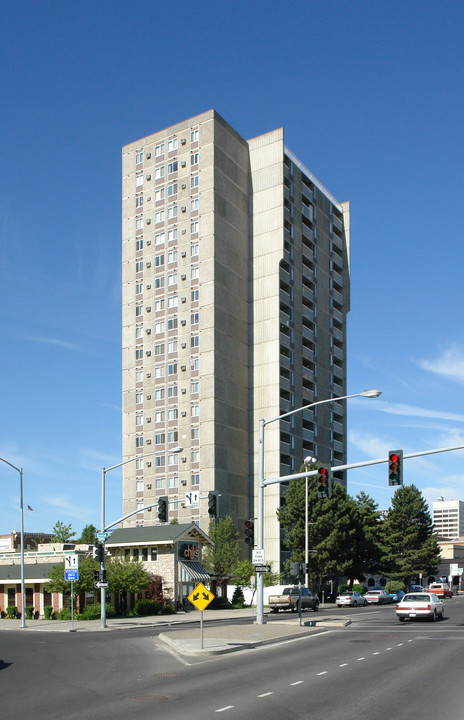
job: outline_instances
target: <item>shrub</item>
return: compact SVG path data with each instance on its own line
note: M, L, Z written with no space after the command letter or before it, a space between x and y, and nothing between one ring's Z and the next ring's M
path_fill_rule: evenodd
M100 619L101 615L101 603L96 603L94 604L85 606L82 611L76 617L77 620L95 620ZM106 618L116 617L116 612L111 604L106 604Z
M71 620L71 608L69 607L65 607L58 611L55 615L58 621L59 620Z
M7 609L7 618L9 619L13 619L16 617L17 609L15 606L8 606Z
M348 584L344 583L345 584L343 584L338 585L337 591L339 595L349 590Z
M26 607L25 610L26 618L28 619L32 619L33 615L33 607Z
M174 605L167 603L162 608L162 614L164 615L175 614L176 611Z
M232 604L228 601L227 597L215 597L213 601L209 604L208 609L228 609L232 608Z
M150 599L142 599L137 602L134 608L135 616L142 616L155 615L161 613L163 608L162 604L158 600Z
M44 615L46 620L50 620L52 617L53 611L53 607L51 606L44 606Z
M385 591L388 593L392 593L396 592L400 590L404 590L405 586L404 582L400 581L398 581L392 580L394 581L389 581L385 586Z
M352 590L358 592L363 595L366 591L366 590L363 586L358 584L354 584Z

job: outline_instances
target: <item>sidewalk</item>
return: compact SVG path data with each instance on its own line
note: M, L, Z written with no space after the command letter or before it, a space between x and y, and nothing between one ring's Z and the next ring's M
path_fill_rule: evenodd
M241 610L204 610L203 615L203 648L201 645L200 612L195 610L186 613L180 612L173 615L107 619L107 628L102 628L100 620L82 621L70 621L26 620L25 628L21 628L21 620L0 619L0 631L47 632L105 632L143 627L167 628L160 633L159 638L177 652L186 655L215 655L282 641L308 634L322 632L332 627L341 627L350 624L350 620L342 613L303 613L300 627L298 615L281 614L280 619L260 624L246 622L234 624L226 622L231 620L255 618L255 609L247 608ZM212 626L212 620L221 622L220 626ZM183 627L174 631L179 625Z

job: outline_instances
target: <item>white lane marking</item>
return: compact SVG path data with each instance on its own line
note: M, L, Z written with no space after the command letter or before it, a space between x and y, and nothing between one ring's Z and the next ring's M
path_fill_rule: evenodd
M234 708L236 706L230 705L226 706L225 706L222 708L217 709L215 712L223 712Z
M356 660L359 661L365 660L365 657L361 657Z
M378 651L374 652L373 651L372 655L378 655L381 653Z
M347 663L342 663L344 664L340 664L339 667L345 667L349 664Z
M257 697L261 698L264 697L269 696L275 693L272 692L274 691L269 691L271 692L267 692L259 695Z
M298 681L291 683L291 686L295 686L303 683L305 682L301 680L302 681Z
M328 673L328 671L323 671L316 674L319 676L324 675Z

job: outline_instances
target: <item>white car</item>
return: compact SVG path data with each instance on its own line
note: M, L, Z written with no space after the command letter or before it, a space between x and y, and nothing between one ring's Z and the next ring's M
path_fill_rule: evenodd
M367 601L357 590L352 592L345 592L337 596L336 601L335 600L337 607L347 606L345 605L356 607L359 605L367 606Z
M418 593L407 593L396 606L396 614L400 622L406 619L413 619L425 618L434 621L444 619L444 603L435 593L424 592Z

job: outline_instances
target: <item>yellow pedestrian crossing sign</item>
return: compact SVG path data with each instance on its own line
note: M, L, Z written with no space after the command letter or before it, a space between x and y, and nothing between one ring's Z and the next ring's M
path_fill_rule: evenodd
M211 592L200 582L188 597L188 600L194 605L197 610L202 611L210 604L215 597L215 595Z

